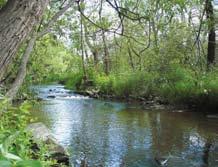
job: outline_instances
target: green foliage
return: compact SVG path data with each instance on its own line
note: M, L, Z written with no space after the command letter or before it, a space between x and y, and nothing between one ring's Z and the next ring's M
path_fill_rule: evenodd
M119 15L114 14L111 10L106 11L109 7L107 2L103 2L102 7L103 12L101 18L99 17L100 6L98 2L88 3L84 1L80 3L81 10L92 20L95 25L83 18L83 25L81 26L80 18L74 10L68 10L67 14L57 21L55 25L52 29L55 35L48 35L37 41L34 51L28 67L26 82L21 91L26 92L28 85L38 83L59 82L65 84L67 88L81 90L86 89L87 85L91 88L100 90L100 93L122 97L148 97L159 96L169 103L178 104L216 103L218 86L217 69L211 69L210 73L207 70L206 52L208 43L208 20L203 18L201 26L198 22L188 19L187 13L193 13L189 10L194 7L200 18L203 11L202 1L198 0L193 1L183 0L179 0L169 1L165 0L155 1L141 1L136 3L134 0L126 0L121 3L113 5L121 5ZM53 2L50 9L44 16L43 23L47 24L47 21L58 8L61 2ZM18 58L15 62L11 71L14 71L11 78L14 79L20 59ZM109 75L104 74L104 70L107 63L110 70ZM115 31L117 34L112 35L111 31L118 30L122 28L123 32ZM109 30L109 32L102 33L102 29ZM67 37L67 42L63 42L63 37ZM19 55L23 53L23 46L20 50ZM108 52L108 58L104 57L107 50ZM117 20L122 20L122 24L118 24ZM195 33L200 28L200 34ZM195 39L199 35L200 40ZM84 57L82 60L82 53L84 53ZM122 32L122 36L117 35ZM126 19L122 18L124 14ZM25 92L22 97L26 96ZM103 33L105 37L103 41ZM87 76L83 76L86 72ZM65 31L67 34L63 35Z
M140 72L134 73L136 72L130 72L128 73L116 74L112 74L108 76L104 75L98 75L95 79L95 85L102 93L107 94L115 95L119 97L125 97L130 96L130 95L135 97L140 96L148 96L152 94L153 92L153 86L156 78L154 77L158 74L152 73L148 73Z
M0 0L0 9L6 4L7 0Z
M217 72L215 69L208 73L204 72L202 76L202 71L194 71L191 69L177 64L172 64L166 68L162 71L145 72L139 71L131 71L124 73L112 73L108 76L103 73L89 72L90 78L93 82L92 88L99 89L101 94L111 95L122 98L131 97L136 97L134 98L142 97L149 98L147 97L159 96L163 100L168 103L173 104L178 104L197 105L200 107L202 103L206 107L215 107L217 103L218 91L218 77ZM82 73L76 73L61 79L66 80L65 84L68 88L79 89L83 89L87 88L82 86L83 82L83 77Z
M67 73L61 76L58 81L66 86L66 88L70 89L79 90L84 89L86 88L85 77L83 72L82 71L78 71L78 72ZM93 69L92 71L91 67L89 71L87 71L88 78L86 78L86 80L90 80L93 81L97 75L97 74Z
M29 103L25 102L19 107L13 107L8 104L7 100L1 100L0 103L0 166L3 167L48 167L53 164L53 162L45 159L45 154L49 153L45 150L46 146L41 145L40 150L37 154L31 148L32 143L31 142L31 135L25 129L28 123L32 121L29 115L29 110L31 106ZM38 157L35 161L34 155Z
M81 60L77 57L76 57L71 54L69 49L68 49L59 41L53 36L46 36L37 42L36 46L31 59L30 62L28 69L28 75L26 79L27 84L28 83L37 83L44 82L53 81L60 77L62 75L67 72L72 71L76 68L78 70L76 63L79 64ZM72 62L74 62L73 66Z
M134 73L136 72L131 72L119 74L111 74L108 76L103 73L99 74L93 71L88 71L89 80L93 81L93 83L92 87L101 91L101 93L111 95L115 95L119 97L128 96L132 95L133 96L137 97L138 96L148 96L153 93L154 89L155 89L154 86L157 79L157 73L146 73L140 72ZM83 80L84 76L83 73L76 73L72 74L68 74L58 80L64 83L67 88L74 89L85 89L84 84L85 84Z
M164 75L164 79L160 84L158 91L158 94L168 101L170 103L175 104L187 104L199 106L207 107L212 106L210 107L215 107L217 106L218 88L218 77L215 71L206 73L199 72L197 73L189 69L180 67L174 67Z
M100 89L101 92L107 94L112 94L113 92L113 86L114 80L114 76L110 75L111 76L102 75L98 75L95 79L95 85L96 85L98 89Z
M81 73L74 73L66 74L59 78L59 82L65 84L66 88L71 89L78 89L76 90L80 89L81 84L82 86L82 81L84 76L83 73L79 72Z
M27 160L25 161L21 161L16 164L16 167L41 167L42 166L40 162L39 161L31 160Z
M178 66L172 66L171 68L167 70L165 74L162 76L159 88L159 94L163 97L167 99L169 101L173 103L173 102L177 102L185 98L190 98L191 94L192 96L195 90L193 89L195 86L195 78L191 71L184 68L182 68Z

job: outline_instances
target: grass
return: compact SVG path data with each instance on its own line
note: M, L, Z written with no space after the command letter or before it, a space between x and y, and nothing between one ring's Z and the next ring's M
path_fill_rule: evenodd
M96 73L92 71L88 72L89 79L93 81L93 84L91 88L100 90L100 93L106 95L112 95L118 97L124 98L133 97L142 97L147 98L156 96L161 97L162 100L170 104L194 106L203 107L216 108L218 103L218 80L217 69L207 72L195 71L189 68L183 67L178 65L174 65L162 70L150 72L143 71L130 71L122 73L112 73L108 76L102 73ZM76 73L72 74L68 74L64 76L60 79L66 86L67 88L80 90L87 89L84 85L82 73Z

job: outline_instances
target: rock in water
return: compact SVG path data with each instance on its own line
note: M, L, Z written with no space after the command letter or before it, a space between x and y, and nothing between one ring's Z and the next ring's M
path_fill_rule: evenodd
M33 139L36 144L39 142L42 142L48 145L48 148L51 154L52 155L48 158L51 158L57 161L57 163L62 164L69 166L69 156L66 150L59 144L50 131L43 123L39 122L40 123L34 123L30 124L27 128L27 131L29 131L32 133Z
M155 157L154 159L157 164L162 167L167 166L167 163L169 159L169 157L167 158L159 157Z
M54 95L50 95L46 97L48 98L52 98L53 99L57 97Z

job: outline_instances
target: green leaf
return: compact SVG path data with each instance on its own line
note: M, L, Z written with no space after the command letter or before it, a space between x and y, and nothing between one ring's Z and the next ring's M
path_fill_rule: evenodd
M22 160L19 156L9 153L6 153L2 155L5 156L3 157L10 159L19 161Z
M24 102L19 108L22 112L28 114L29 112L29 108L30 110L31 106L28 102Z
M3 167L11 167L12 165L10 161L4 160L0 160L0 166Z
M16 139L20 132L18 131L16 132L12 135L11 135L7 138L5 140L2 145L3 149L2 148L3 152L8 152L9 147Z
M16 165L15 167L42 167L41 163L39 161L33 160L27 160L23 161L19 161Z

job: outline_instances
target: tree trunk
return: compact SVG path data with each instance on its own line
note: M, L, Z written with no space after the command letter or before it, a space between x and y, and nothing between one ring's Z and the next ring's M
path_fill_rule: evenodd
M104 30L102 30L102 35L104 50L104 66L105 64L104 69L105 67L104 71L105 69L105 74L108 75L109 75L110 69L109 57L109 53L106 41L106 38Z
M209 32L208 39L208 46L207 63L208 67L214 63L215 59L215 54L216 40L215 25L215 21L212 2L211 0L206 0L206 12L208 23L208 28Z
M93 53L93 56L95 68L97 71L98 68L98 64L99 60L98 56L99 58L98 54L98 50L99 49L95 48L92 53Z
M212 65L214 63L215 57L215 49L216 45L215 36L216 36L215 31L214 29L211 29L208 37L208 49L207 62L208 66Z
M85 50L84 46L84 42L83 35L84 35L83 30L83 21L82 14L80 14L80 38L81 42L80 40L81 44L81 52L82 62L82 66L84 75L84 79L83 77L85 84L86 82L88 77L87 76L86 68L85 61L85 53L84 48Z
M37 37L35 33L34 33L32 37L28 43L27 47L21 61L20 67L19 69L15 80L11 86L10 90L6 93L6 97L10 98L8 99L13 99L16 95L23 82L25 78L27 69L26 70L27 63L31 54L32 51Z
M0 79L1 79L6 69L10 63L13 57L14 57L19 46L26 38L32 30L34 26L38 23L48 3L48 0L8 0L7 4L0 10Z
M104 70L106 75L109 75L110 69L109 54L108 46L107 46L105 33L105 29L103 29L101 30L102 34L101 33L102 37L103 44L104 54L104 59L103 57L104 65ZM103 0L101 0L100 4L99 15L99 20L103 23L102 13L103 5Z
M88 36L88 30L87 25L85 21L85 19L83 19L84 33L85 41L87 45L92 53L93 56L95 69L97 70L98 66L99 59L98 56L99 58L98 53L98 47L94 44L91 43Z
M129 59L129 63L133 71L134 70L135 70L133 59L131 50L129 46L128 47L128 51Z
M28 43L25 51L22 57L21 64L15 79L9 90L6 94L6 95L9 99L13 99L15 97L25 78L26 77L27 65L29 59L35 43L37 39L42 37L51 31L50 30L50 29L53 24L70 8L72 3L70 2L63 8L58 11L51 19L46 26L42 26L45 28L41 31L39 32L34 32L31 39L30 39Z

